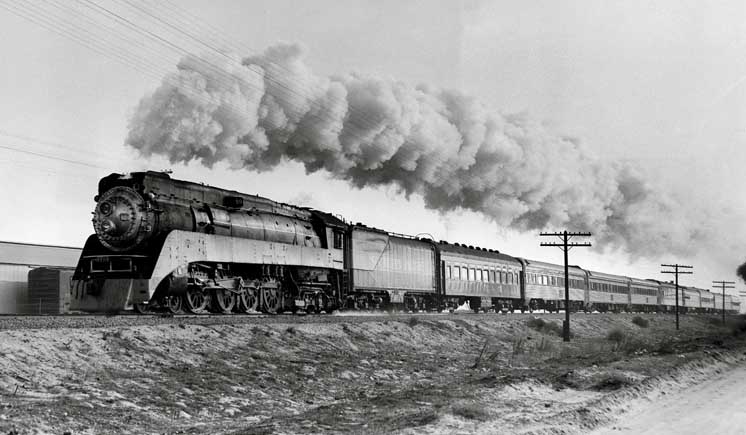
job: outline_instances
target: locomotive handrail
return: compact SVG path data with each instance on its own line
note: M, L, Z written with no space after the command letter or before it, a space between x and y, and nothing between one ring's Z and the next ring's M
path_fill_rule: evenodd
M87 259L92 258L113 257L117 257L138 258L147 258L149 257L145 255L135 254L131 255L125 254L103 254L99 255L92 255L82 256L82 258L86 258Z

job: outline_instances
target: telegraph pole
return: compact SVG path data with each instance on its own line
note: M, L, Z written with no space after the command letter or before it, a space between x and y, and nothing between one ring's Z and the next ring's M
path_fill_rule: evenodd
M679 330L679 300L678 295L679 291L678 278L679 274L692 274L692 271L682 271L678 269L693 269L692 266L676 264L661 264L661 267L671 267L675 270L664 270L660 272L662 273L675 274L675 289L676 306L675 310L676 318L676 329Z
M569 287L568 251L573 247L591 247L590 242L576 242L570 243L571 237L591 237L591 232L570 232L566 231L560 232L548 233L542 232L539 236L544 236L559 237L562 243L551 243L541 242L540 246L560 247L564 252L565 298L565 320L563 326L563 339L566 343L570 341L570 312Z
M720 288L722 292L722 319L723 325L725 322L725 289L735 289L735 282L729 281L713 281L713 288Z

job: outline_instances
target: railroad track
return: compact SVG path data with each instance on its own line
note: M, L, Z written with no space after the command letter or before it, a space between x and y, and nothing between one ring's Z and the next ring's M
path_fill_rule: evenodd
M131 314L106 315L98 314L38 315L0 315L0 330L76 328L97 328L179 324L212 325L269 324L359 323L385 321L408 321L413 317L423 320L470 318L520 317L539 316L546 319L564 319L564 313L477 313L467 312L445 313L376 313L346 312L327 315L302 315L282 314L278 315L256 314L242 315L208 314L147 314L143 315ZM639 315L635 313L588 313L578 312L571 316L614 316Z

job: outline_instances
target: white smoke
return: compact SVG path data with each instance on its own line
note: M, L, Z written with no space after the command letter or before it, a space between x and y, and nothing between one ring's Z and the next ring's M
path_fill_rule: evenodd
M575 139L554 135L524 114L504 115L489 109L474 98L458 92L413 86L393 80L355 74L336 77L317 77L303 61L303 49L297 45L284 44L268 48L262 55L245 58L242 62L220 57L187 57L179 63L177 72L165 78L159 90L142 99L131 121L127 143L147 156L160 153L174 162L188 162L197 159L207 166L226 160L232 167L266 172L286 159L302 163L308 172L324 170L359 187L374 185L396 185L407 195L420 194L428 207L444 212L462 208L482 213L499 224L521 230L562 229L592 231L596 245L621 249L636 255L652 256L667 252L687 253L708 236L701 231L708 217L648 184L630 165L603 162L589 154Z

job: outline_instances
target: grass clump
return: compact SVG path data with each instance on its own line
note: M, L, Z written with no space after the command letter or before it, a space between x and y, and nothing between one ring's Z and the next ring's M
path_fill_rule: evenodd
M613 328L607 335L607 340L617 344L617 345L621 344L626 341L627 337L625 332L619 328Z
M556 323L550 321L546 321L540 318L533 317L527 320L527 326L540 332L553 335L562 336L563 334L562 326Z
M484 406L478 404L472 403L467 404L456 404L451 407L451 414L470 420L485 421L489 419L490 415L488 411Z
M522 354L526 352L526 342L524 338L519 336L518 337L514 337L512 340L512 353L513 355Z
M664 340L659 343L660 344L656 347L655 352L662 355L667 355L676 353L676 349L673 342L669 340Z
M554 346L550 340L543 337L541 337L540 341L535 345L534 349L539 352L553 352L554 350Z
M649 325L649 321L646 319L639 316L635 316L632 320L632 323L642 328L647 328Z
M629 378L620 373L616 372L612 372L607 374L606 374L594 384L592 388L598 391L613 391L627 386L632 383Z
M534 329L539 330L544 328L547 322L540 318L532 317L534 318L530 318L527 322L527 326Z
M607 341L611 342L613 346L612 351L615 352L622 352L629 355L631 354L640 355L648 352L647 345L642 341L630 336L622 329L617 327L608 332L606 337Z
M746 316L741 315L727 319L733 336L737 336L743 334L746 330Z

